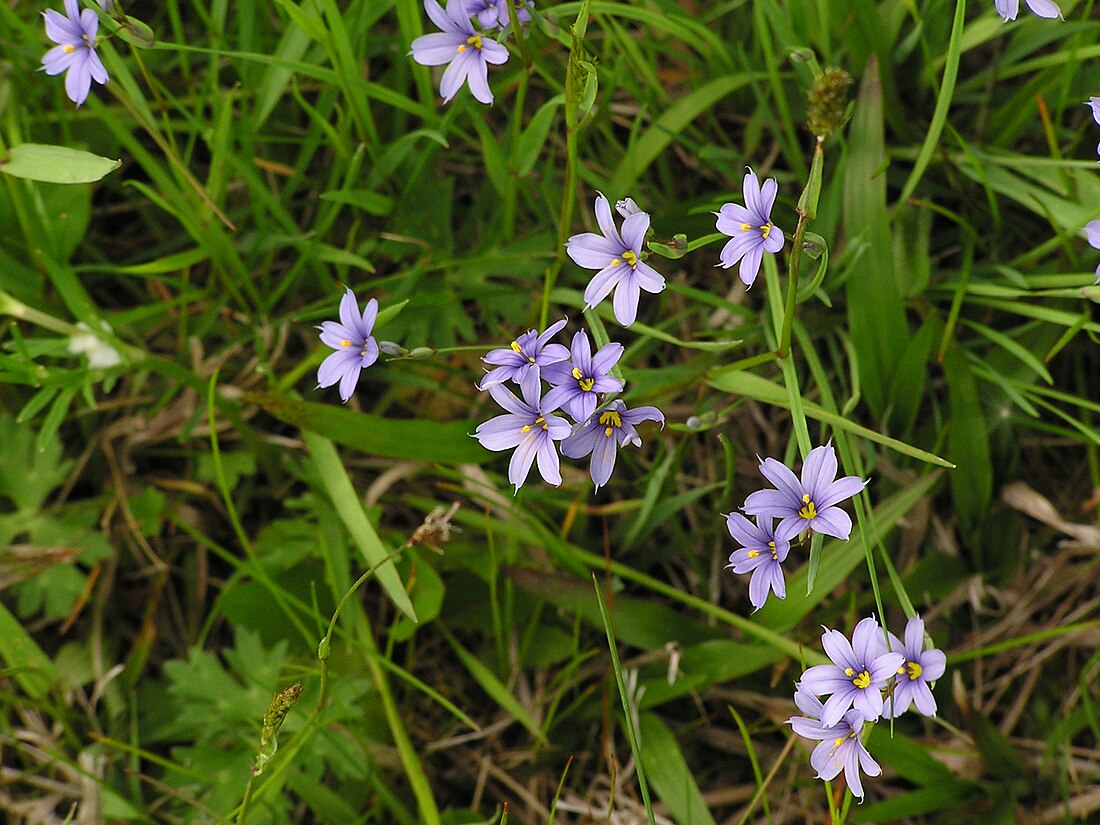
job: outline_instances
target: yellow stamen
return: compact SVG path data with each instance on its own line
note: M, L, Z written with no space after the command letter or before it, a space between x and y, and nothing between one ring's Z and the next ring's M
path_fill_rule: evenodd
M613 266L617 266L621 265L622 261L618 258L614 258L609 265Z
M849 667L850 668L845 668L844 673L846 676L850 677L854 675L854 671L853 669Z
M622 426L621 416L617 411L609 410L601 414L598 420L600 424L613 426L620 429Z
M63 51L66 53L71 53L76 50L75 49L76 47L72 45L63 45Z
M908 671L908 676L910 680L916 680L920 678L923 670L920 664L914 661L909 661L905 666Z
M742 223L740 227L742 231L748 231L752 229L752 228L751 224L747 223Z
M578 382L579 388L584 392L588 392L592 391L595 382L593 378L581 378Z
M817 517L817 512L815 503L810 498L809 494L804 494L802 499L804 506L797 511L797 515L802 518L807 520L811 520Z
M771 552L773 560L778 560L778 555L774 540L767 543L770 549L771 547Z
M532 356L530 356L529 355L528 360L530 363L534 363L536 362L536 358Z
M579 368L574 367L571 374L574 378L578 380L582 379L583 375L579 369Z
M473 34L467 39L466 43L470 45L479 50L483 49L482 48L482 38L477 34Z
M871 684L871 678L868 671L864 670L854 677L852 681L853 685L860 689L866 689Z
M843 744L847 737L841 737L837 738L834 743L834 748L839 748Z
M770 222L766 224L759 227L764 240L768 239L772 226Z
M537 425L541 425L542 429L548 430L548 424L543 416L536 417L535 424Z
M341 340L340 345L345 348L350 347L352 346L352 342L348 340Z
M525 425L521 428L521 432L526 433L530 432L531 428L532 429L530 425Z
M466 49L466 45L464 44L459 44L457 48L457 52L459 53L463 53Z
M748 558L755 558L759 556L760 552L756 550L751 550L747 553Z
M627 250L622 253L623 259L633 268L637 268L638 260L637 255L631 250Z
M607 437L611 437L613 433L613 428L609 426L605 428L605 436Z
M521 353L521 348L517 341L513 341L510 346L513 351L517 353Z

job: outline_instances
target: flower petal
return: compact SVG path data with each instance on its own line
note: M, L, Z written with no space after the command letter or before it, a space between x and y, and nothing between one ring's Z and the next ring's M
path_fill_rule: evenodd
M596 432L596 437L592 453L592 459L590 469L590 475L597 489L607 483L611 475L615 465L617 453L617 443L613 433L611 436L606 435L605 428L598 428Z
M570 237L566 245L567 254L577 265L587 269L602 269L609 266L610 262L618 257L623 250L604 236L586 232Z
M467 83L474 98L483 104L491 105L495 99L487 81L487 64L482 57L476 55L471 58L467 74Z
M528 475L536 456L539 444L538 431L533 430L525 435L517 447L510 460L508 474L509 482L515 486L516 492L522 486Z
M440 32L420 36L412 41L410 54L417 63L426 66L436 66L450 63L458 53L457 48L465 43L465 35L444 32Z
M559 467L559 458L553 442L545 431L539 441L537 453L538 468L543 480L552 485L557 486L561 484L561 477Z
M637 212L626 218L623 222L621 232L625 247L640 255L643 249L646 234L650 226L650 216L644 212Z
M810 451L803 464L801 472L801 483L804 490L816 504L836 477L838 466L835 451L831 444L817 447Z
M613 297L613 306L616 319L621 325L628 327L636 320L639 301L640 291L637 279L630 274L620 280Z
M629 265L621 264L616 266L608 266L596 274L589 283L584 292L584 297L586 304L586 309L597 306L630 271Z

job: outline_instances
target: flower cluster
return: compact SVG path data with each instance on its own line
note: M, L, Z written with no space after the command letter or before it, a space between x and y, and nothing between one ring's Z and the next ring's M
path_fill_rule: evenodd
M743 546L731 555L727 567L739 574L753 572L749 589L750 601L756 610L764 605L770 590L779 598L785 598L785 586L781 564L787 559L791 541L807 530L847 540L852 527L851 517L837 505L861 491L868 482L853 475L837 479L838 465L835 450L830 443L811 450L802 467L801 478L777 460L768 458L760 462L760 472L776 488L756 491L748 496L742 508L743 512L758 519L755 525L738 512L727 515L727 527L731 536Z
M614 290L613 305L616 320L627 328L636 320L641 290L655 294L665 290L665 279L645 261L648 255L643 249L650 226L650 216L638 208L632 199L628 198L617 203L616 207L623 219L621 233L615 222L607 199L601 192L596 199L594 208L597 227L601 234L587 232L571 236L566 245L567 254L581 268L598 270L583 294L587 309L595 307Z
M654 407L629 408L619 399L607 401L600 407L600 396L623 391L622 381L610 374L624 352L622 345L610 342L594 353L586 331L576 332L569 349L549 341L567 322L563 319L541 333L533 329L515 339L509 347L490 351L483 360L492 367L480 384L507 413L480 424L474 435L485 448L496 452L515 448L509 466L509 480L518 492L536 461L543 480L555 485L561 484L558 454L553 443L560 440L562 453L573 459L591 455L590 474L597 489L608 482L614 467L618 448L627 444L642 445L636 426L647 419L664 423L664 416ZM522 401L502 385L509 380L520 385ZM564 408L574 420L574 425L551 413ZM551 386L545 397L542 392L543 379Z
M448 65L440 81L440 93L446 103L452 100L464 83L468 84L472 94L480 103L491 104L494 98L488 84L487 71L488 64L500 65L508 61L509 53L505 46L487 36L488 32L504 26L510 20L507 5L503 0L479 0L468 5L464 0L448 0L445 10L436 0L424 0L425 11L441 32L424 35L413 40L409 54L416 62L426 66ZM530 3L516 6L517 20L530 20ZM473 24L475 18L482 27L479 32Z
M47 37L57 45L44 55L41 68L48 75L53 76L66 72L65 87L68 97L79 106L88 98L92 80L105 85L108 81L108 74L96 50L99 20L94 10L88 9L80 10L78 0L64 0L65 16L51 9L43 12Z
M811 763L820 779L833 780L843 769L847 783L853 794L862 800L864 795L859 770L870 776L876 776L882 771L860 740L863 724L881 718L896 718L913 706L924 716L934 716L938 709L929 684L942 677L947 659L941 650L924 648L924 623L919 617L910 618L906 625L903 642L891 633L885 635L875 618L871 617L858 622L850 642L840 631L826 629L822 636L822 646L832 663L808 668L796 686L795 703L805 716L792 717L788 720L795 732L806 738L820 741L811 755ZM818 697L829 696L823 704Z

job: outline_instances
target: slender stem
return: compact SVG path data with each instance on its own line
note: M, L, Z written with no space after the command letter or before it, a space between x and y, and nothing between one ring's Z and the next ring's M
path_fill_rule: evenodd
M527 75L533 71L533 64L534 62L521 25L519 24L516 3L514 0L506 0L509 13L509 21L512 27L513 32L517 40Z
M254 768L250 770L248 782L241 804L238 816L236 821L236 825L243 825L253 796L255 779L257 774Z
M802 247L809 219L808 215L798 208L799 219L793 239L793 247L790 259L788 284L783 321L780 337L779 346L776 352L776 356L781 359L786 359L790 353L790 343L796 303Z

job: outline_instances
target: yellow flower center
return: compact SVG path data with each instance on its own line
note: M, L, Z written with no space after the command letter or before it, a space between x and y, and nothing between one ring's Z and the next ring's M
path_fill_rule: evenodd
M860 689L866 689L871 683L871 678L868 671L864 670L857 675L852 679L852 684Z
M923 669L919 663L914 661L906 662L905 668L908 672L908 676L911 681L919 679L921 677ZM899 674L903 671L899 670Z
M605 429L604 433L606 437L611 437L615 428L621 428L622 424L620 414L616 411L610 410L601 414L598 420L600 424L605 425Z
M769 541L768 545L771 550L773 560L778 560L777 549L774 541Z
M797 511L797 515L802 518L808 520L812 520L817 517L817 512L815 503L810 498L809 494L802 495L803 507Z
M476 50L481 50L483 45L482 43L482 39L478 34L474 34L467 38L465 44L460 44L457 48L457 52L460 53L464 52L468 46L473 46Z
M769 236L772 226L770 222L760 227L761 234L763 239L766 240Z
M637 255L631 250L627 250L622 253L623 260L633 268L637 268L638 260Z
M595 382L593 378L582 378L578 380L579 388L584 392L588 392L592 391Z
M546 422L544 417L540 415L535 421L535 425L541 425L543 430L548 430L548 423Z

